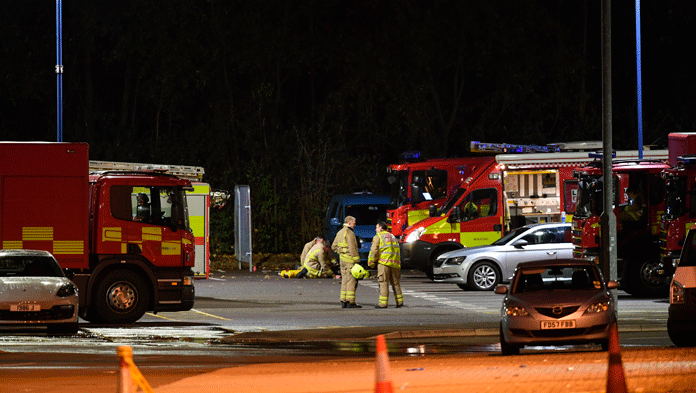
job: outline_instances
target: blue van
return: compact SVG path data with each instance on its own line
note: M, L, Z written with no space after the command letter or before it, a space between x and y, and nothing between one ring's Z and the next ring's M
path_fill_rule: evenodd
M358 243L360 257L362 263L366 263L371 246L371 242L376 233L375 228L378 221L386 221L387 216L386 211L390 207L391 197L387 195L377 195L369 193L357 193L345 195L337 195L333 197L328 207L324 222L324 237L332 243L337 233L343 226L344 220L346 216L352 216L356 218L356 226L354 230Z

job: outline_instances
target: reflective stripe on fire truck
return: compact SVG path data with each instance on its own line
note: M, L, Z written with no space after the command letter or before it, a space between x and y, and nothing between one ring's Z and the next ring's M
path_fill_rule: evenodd
M80 240L54 240L54 227L22 227L22 240L10 241L3 241L2 248L7 249L22 249L26 248L30 249L35 248L45 249L55 255L80 255L84 254L84 242ZM51 242L52 246L50 250L43 244L39 247L32 242Z
M162 241L162 228L158 227L142 227L141 240L128 242L122 241L122 227L104 227L102 230L102 242L117 242L121 243L120 252L126 255L128 243L137 244L141 245L145 242L159 242L160 246L157 248L161 250L162 255L181 255L181 243L188 244L189 240L177 241Z
M471 247L483 245L488 245L497 240L503 235L500 231L467 231L461 232L461 227L460 223L448 223L445 217L436 223L426 228L424 235L430 235L433 239L432 243L453 242L459 243L466 247ZM504 218L500 217L501 227Z

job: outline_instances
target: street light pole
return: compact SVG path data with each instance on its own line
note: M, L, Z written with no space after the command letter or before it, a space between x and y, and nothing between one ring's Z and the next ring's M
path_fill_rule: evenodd
M55 70L57 77L57 142L63 142L63 107L62 76L63 72L62 57L62 0L56 0L56 12L57 44L57 65L55 66Z

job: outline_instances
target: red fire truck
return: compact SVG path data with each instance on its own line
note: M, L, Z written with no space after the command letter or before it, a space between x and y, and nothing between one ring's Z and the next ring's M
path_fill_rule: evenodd
M660 232L659 237L662 264L668 272L672 272L676 265L676 260L681 252L685 237L689 229L696 221L696 155L696 133L669 133L669 156L672 167L663 171L662 176L665 181L666 192L665 197L666 204L664 212L660 218L659 227Z
M669 168L667 150L647 150L643 160L631 160L615 159L613 163L615 206L614 210L617 217L617 250L619 277L623 289L630 294L638 296L656 296L666 294L669 286L669 276L660 260L660 249L658 243L659 219L665 211L665 183L661 176L662 172ZM577 171L579 201L573 219L574 258L595 259L599 257L601 240L600 227L600 216L603 210L603 198L602 162L598 160ZM628 197L633 193L632 200Z
M146 311L183 311L193 308L194 290L192 269L195 260L194 238L189 225L185 191L192 189L191 181L155 171L108 171L89 173L89 149L86 143L46 143L0 142L0 240L4 249L37 249L51 252L79 288L80 317L93 322L131 323L142 317Z
M565 218L565 211L573 211L577 182L571 174L574 169L591 161L587 152L555 152L547 153L502 154L487 157L461 184L461 189L430 217L410 226L403 233L400 241L402 264L422 270L431 278L433 263L441 253L465 247L489 245L510 230L531 223L560 221ZM507 145L482 144L472 141L472 151L492 151ZM506 151L525 151L520 148Z
M390 165L387 170L391 189L392 209L387 210L387 222L393 234L398 237L402 234L404 229L410 225L428 217L432 205L437 209L458 190L461 183L488 158L482 157L452 158L421 160L419 152L407 152L402 155L404 162L397 164Z

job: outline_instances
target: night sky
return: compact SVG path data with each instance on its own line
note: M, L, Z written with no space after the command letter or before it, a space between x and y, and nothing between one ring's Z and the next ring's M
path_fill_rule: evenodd
M213 187L231 189L236 184L251 184L259 222L296 225L309 234L332 194L364 189L383 190L384 168L406 150L420 150L428 158L467 156L470 141L542 144L578 140L600 140L602 133L601 3L597 0L462 1L197 1L193 0L100 2L63 1L64 140L90 143L91 159L204 166ZM0 140L56 140L56 10L54 2L5 0L1 9ZM643 128L645 144L665 144L668 132L693 131L696 120L693 63L695 7L692 1L667 0L642 3ZM614 1L612 11L612 59L614 148L634 149L637 145L635 2ZM261 236L269 242L295 242L293 235L276 232ZM281 211L295 209L304 212L299 224L291 224L292 215Z

